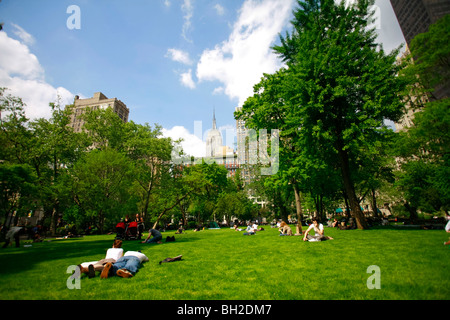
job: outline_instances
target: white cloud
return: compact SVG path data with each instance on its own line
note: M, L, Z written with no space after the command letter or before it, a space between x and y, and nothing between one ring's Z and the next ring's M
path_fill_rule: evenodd
M190 30L192 25L191 19L192 20L194 9L193 4L193 0L184 0L183 4L182 4L181 8L184 14L184 23L182 29L182 35L185 40L189 42L193 42L188 38L187 34Z
M180 79L181 83L185 86L191 89L195 89L196 86L192 78L192 70L190 69L186 72L181 74Z
M61 106L73 103L74 95L66 89L61 87L56 88L49 84L45 80L45 73L36 56L31 53L26 43L29 39L22 33L20 33L25 39L23 43L8 36L3 30L0 34L0 51L2 54L0 61L0 87L8 87L7 93L22 98L26 105L25 110L26 116L31 119L43 117L48 119L51 115L50 102L57 102L58 98ZM16 25L16 30L24 30Z
M183 140L181 143L181 145L185 154L196 157L201 157L205 156L206 152L206 143L202 141L202 139L191 133L185 128L181 126L176 126L170 129L163 128L162 133L164 137L169 137L175 140L182 138Z
M29 46L33 45L35 42L35 40L32 35L31 35L27 32L21 27L13 23L12 24L13 28L14 27L13 33L21 39L23 43Z
M222 16L223 14L224 16L225 11L224 7L219 4L216 4L214 7L218 15Z
M168 49L166 56L167 57L168 57L174 61L182 63L188 65L192 64L192 62L190 58L188 53L184 51L172 48L170 49Z
M164 4L166 7L170 7L171 6L171 2L168 0L164 0Z
M293 7L294 0L266 0L260 1L246 0L240 11L239 17L233 27L233 31L227 40L217 45L212 49L204 51L197 66L196 74L199 81L218 81L223 83L224 93L232 99L237 99L240 106L244 103L247 98L253 94L253 86L260 81L263 73L272 73L281 67L281 63L271 48L283 28L289 20Z
M222 87L218 87L214 89L212 94L215 95L222 94L224 92L224 88Z

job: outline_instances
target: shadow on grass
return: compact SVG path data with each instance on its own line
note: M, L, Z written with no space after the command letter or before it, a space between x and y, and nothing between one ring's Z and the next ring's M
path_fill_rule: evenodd
M34 268L34 266L45 262L56 262L61 259L65 260L70 259L75 264L87 261L95 260L94 256L98 256L99 258L106 253L106 250L112 246L112 240L82 241L79 239L69 239L67 240L52 240L51 242L45 241L41 243L33 243L31 247L26 247L14 248L10 247L0 250L0 272L3 274L10 274L21 273ZM53 270L42 270L50 272Z
M65 265L77 265L83 262L99 260L104 258L106 253L107 249L111 248L114 240L113 236L109 239L104 239L96 237L92 238L88 237L65 239L57 239L45 240L39 243L31 243L31 247L23 247L28 244L26 241L21 241L19 249L13 246L5 248L0 248L0 273L5 275L19 274L26 271L31 270L37 265L44 263L50 265L49 270L42 270L52 272L52 266L58 264L61 259ZM139 240L124 240L122 246L124 252L129 251L140 251L145 252L155 246L170 246L179 243L193 242L199 240L195 238L181 237L176 237L176 242L165 242L164 236L162 244L144 244Z

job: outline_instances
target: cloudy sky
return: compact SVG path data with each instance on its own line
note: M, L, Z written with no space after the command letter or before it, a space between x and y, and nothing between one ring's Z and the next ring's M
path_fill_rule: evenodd
M20 0L2 0L0 4L0 21L4 23L0 36L0 87L8 87L11 94L21 97L27 103L26 112L29 118L50 117L49 103L59 100L61 105L73 103L74 95L86 98L101 90L108 98L116 97L130 108L130 119L138 123L160 124L167 136L186 139L182 147L190 154L201 155L205 152L203 139L211 127L213 110L227 145L234 147L233 131L235 127L233 113L252 93L252 88L264 73L271 73L280 68L280 62L269 48L278 42L278 34L290 29L289 22L296 4L295 0L135 0L128 2L113 0ZM376 0L379 40L387 52L404 43L404 39L390 4L389 0Z

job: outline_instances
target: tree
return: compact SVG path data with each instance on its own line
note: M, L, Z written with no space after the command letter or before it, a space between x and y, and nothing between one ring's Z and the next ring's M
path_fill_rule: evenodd
M148 214L153 192L160 187L163 191L166 187L166 184L170 183L172 166L170 165L171 153L173 146L172 139L161 137L161 127L156 125L154 129L147 124L143 125L137 124L131 121L125 125L125 133L126 135L124 144L127 155L135 164L136 173L135 177L134 186L135 193L139 196L139 211L145 220Z
M108 109L100 109L90 110L82 115L85 121L83 129L88 132L93 142L94 147L98 149L111 148L121 152L125 151L125 127L126 125L120 117L113 111L111 107L106 108Z
M222 192L226 190L228 186L227 173L227 169L224 167L219 165L214 162L210 164L206 163L203 159L202 163L189 167L183 168L183 179L191 184L195 182L196 188L195 192L192 193L191 202L191 206L198 214L198 216L202 221L210 219L214 212L218 198Z
M50 103L50 107L52 111L52 115L50 119L40 118L30 122L29 127L33 137L33 142L29 150L30 161L35 169L39 186L41 203L47 213L51 216L50 221L50 230L52 234L56 234L56 227L58 219L66 208L71 206L72 199L68 197L67 190L64 185L60 183L60 178L67 174L67 169L73 165L81 156L86 150L89 144L89 140L85 133L75 133L69 125L70 121L70 114L71 110L67 108L63 109L58 104Z
M450 116L448 109L450 98L427 103L424 109L414 114L413 126L404 131L399 132L396 147L397 153L401 158L397 184L404 193L410 212L414 218L417 209L429 212L445 211L450 210Z
M416 86L416 88L426 89L421 94L425 93L433 100L437 100L446 97L450 94L450 46L448 42L450 35L450 14L447 14L430 26L428 31L417 35L411 42L409 60L415 61L409 65L406 72L411 76L415 78L414 85L418 82L421 86Z
M22 164L29 163L30 159L28 150L31 146L30 141L32 140L33 136L29 130L28 125L29 119L26 117L24 109L25 105L21 98L16 97L6 94L6 88L0 88L0 99L1 133L0 137L2 146L0 150L1 160L6 160L12 163L17 163Z
M83 211L88 216L92 217L101 233L104 231L104 225L107 220L111 221L115 221L131 212L135 212L136 199L130 193L130 187L134 173L134 167L132 162L124 155L113 149L107 148L103 150L93 150L83 156L73 167L70 171L72 178L72 191L76 203Z
M450 35L450 15L446 15L429 27L429 31L418 35L412 40L410 48L411 54L405 59L409 64L403 71L404 76L410 78L412 85L407 88L415 98L408 101L411 108L415 111L412 121L412 125L399 132L395 147L396 155L400 157L399 162L400 168L397 172L397 180L396 184L405 195L405 205L413 219L417 217L416 210L431 212L446 211L450 209L450 134L450 116L449 111L450 99L449 95L450 73L450 45L447 40ZM414 103L417 101L421 102L421 104Z
M207 179L207 176L200 165L196 165L191 167L185 167L178 165L173 165L171 169L171 178L167 180L162 188L157 189L157 191L153 193L153 211L156 215L156 220L153 225L154 229L164 215L187 200L193 201L197 205L197 209L201 207L200 212L204 213L205 204L211 206L211 202L200 201L208 192L215 189L213 183ZM210 216L213 210L213 206L206 212Z
M0 212L2 219L2 224L8 226L6 225L8 217L12 217L15 212L17 217L27 213L35 208L35 201L37 193L35 185L36 181L36 177L31 167L25 164L12 164L0 163ZM12 220L9 221L11 224Z
M355 192L354 169L358 164L356 160L359 151L363 146L369 151L386 129L385 120L397 121L403 113L404 105L398 93L404 89L406 81L397 75L401 67L396 62L397 49L387 55L375 41L376 35L375 30L368 28L373 13L369 12L369 7L374 1L360 0L347 7L344 0L338 4L331 0L298 1L299 8L294 11L293 28L292 32L280 37L281 45L273 47L287 66L273 75L265 75L260 85L255 87L255 97L249 98L254 101L268 90L272 93L282 92L267 99L266 104L278 105L284 113L283 120L290 133L297 132L296 138L290 141L292 148L301 153L301 157L295 157L291 167L299 171L297 176L308 175L307 171L300 172L305 163L312 163L314 168L320 169L325 162L330 168L339 168L343 185L359 229L368 229ZM274 106L274 114L265 114L266 117L278 117Z
M53 113L50 119L41 118L31 121L26 117L24 109L25 103L19 98L6 95L4 87L0 92L2 118L0 139L5 148L1 152L2 160L21 165L28 165L33 169L36 183L36 193L35 198L36 206L41 206L47 216L51 216L50 230L55 234L56 222L62 211L62 200L65 196L64 190L59 183L59 179L66 174L67 170L86 149L88 144L84 134L77 134L68 126L70 110L61 110L59 104L49 103Z

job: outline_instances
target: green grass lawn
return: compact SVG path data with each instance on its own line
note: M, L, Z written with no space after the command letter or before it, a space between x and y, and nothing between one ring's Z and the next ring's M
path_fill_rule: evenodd
M313 243L303 242L301 237L279 237L277 229L267 228L253 236L243 236L242 232L226 229L195 232L188 230L186 234L175 235L177 241L160 244L142 244L138 241L124 241L124 250L140 250L150 258L133 278L125 279L118 277L100 279L99 274L90 280L86 275L81 276L80 289L68 289L67 282L70 275L67 271L69 266L104 258L106 250L111 246L115 235L90 236L74 239L45 241L28 247L10 247L0 250L0 300L40 299L44 300L117 299L176 300L342 300L426 300L430 299L448 300L450 291L450 247L442 244L449 239L444 230L400 230L396 229L346 230L325 229L326 235L333 236L334 240ZM367 273L367 268L372 265L379 266L381 289L368 289L367 282L372 273ZM159 264L162 259L183 255L182 261ZM172 231L163 233L163 237L174 235Z

